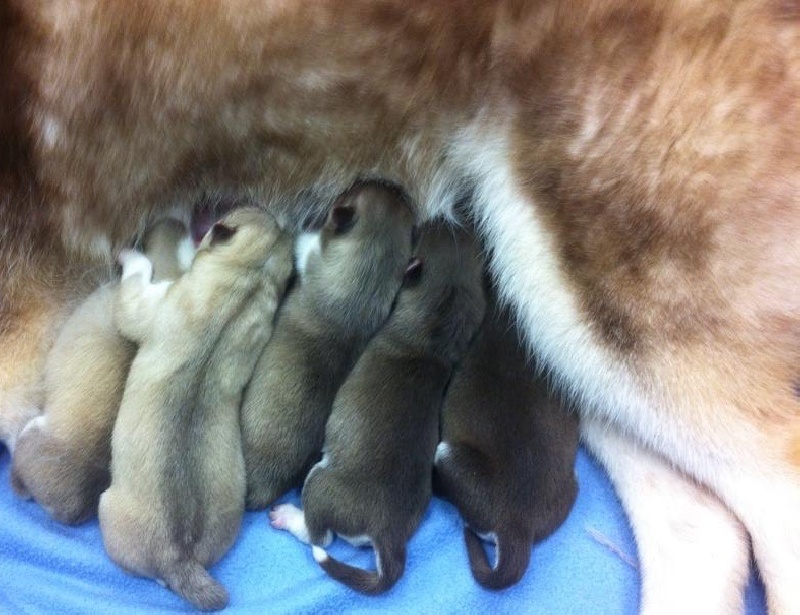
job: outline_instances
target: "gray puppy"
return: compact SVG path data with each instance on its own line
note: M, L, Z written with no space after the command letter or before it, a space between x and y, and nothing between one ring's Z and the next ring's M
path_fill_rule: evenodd
M115 283L101 286L85 300L65 322L47 358L44 380L45 398L43 414L31 420L21 432L13 457L12 485L22 497L32 496L55 520L71 524L80 523L96 514L99 497L110 482L111 435L122 397L126 378L136 350L135 344L120 335L114 322L113 311L119 285ZM145 235L142 248L153 263L154 280L173 280L189 267L194 251L187 227L176 219L164 219L154 224Z
M137 252L123 257L123 276L117 308L117 323L123 333L141 344L130 372L112 439L111 487L100 497L99 516L104 543L109 556L129 572L158 579L202 610L222 608L228 601L227 591L204 570L224 554L237 536L244 508L245 482L238 415L243 392L259 354L271 335L273 317L292 271L291 240L266 213L255 209L239 209L226 216L205 235L190 270L173 284L150 284L149 261Z
M299 483L311 465L318 459L323 444L325 425L336 393L368 340L388 317L411 255L414 231L413 213L397 190L372 182L358 184L337 199L320 232L302 234L297 241L297 280L278 312L274 335L258 362L253 378L247 388L241 414L243 448L247 478L247 508L263 509L289 488Z
M480 324L485 308L482 286L482 261L470 236L442 225L432 225L421 232L419 253L424 265L409 272L409 279L400 292L394 312L384 328L370 342L337 396L327 426L323 459L309 472L302 491L303 512L292 505L277 506L270 514L273 527L289 530L305 542L312 542L315 559L329 575L361 593L378 594L392 587L405 570L406 544L416 528L431 497L432 464L438 437L439 412L452 368L461 357ZM357 544L371 544L375 550L377 572L371 572L339 562L320 548L332 540L332 531Z
M437 448L435 464L435 489L453 502L466 520L465 537L473 576L484 588L501 589L516 583L528 568L532 543L545 538L563 522L575 501L577 490L574 469L578 440L578 417L565 409L559 398L550 392L544 379L529 360L509 311L500 307L494 294L490 291L487 315L475 341L451 380L442 412L442 441ZM496 566L492 568L476 532L496 544Z

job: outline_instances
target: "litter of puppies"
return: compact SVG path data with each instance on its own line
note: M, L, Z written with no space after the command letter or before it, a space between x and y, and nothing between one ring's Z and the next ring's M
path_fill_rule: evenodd
M484 587L501 590L519 580L527 567L532 545L562 524L575 499L574 465L578 441L576 416L538 378L519 342L514 322L502 308L486 277L480 246L470 232L438 221L414 228L412 209L397 190L374 182L361 182L339 198L320 230L294 239L265 212L236 208L208 230L194 255L185 249L184 226L167 244L121 254L122 281L101 288L76 310L50 355L53 384L42 412L23 430L13 461L12 478L18 494L35 498L58 521L77 524L98 513L107 553L129 573L155 578L202 610L226 607L229 594L207 571L235 542L245 507L263 510L288 489L303 483L303 511L287 505L270 510L270 523L313 545L313 557L329 575L366 595L388 591L405 571L406 546L434 492L453 501L465 518L465 534L473 576ZM323 550L335 533L357 546L373 545L377 570L372 573L333 559ZM498 558L493 567L481 550L479 537L497 543ZM87 380L108 371L108 386L94 387ZM152 281L154 263L164 268L166 281ZM88 361L70 354L70 346L88 352Z

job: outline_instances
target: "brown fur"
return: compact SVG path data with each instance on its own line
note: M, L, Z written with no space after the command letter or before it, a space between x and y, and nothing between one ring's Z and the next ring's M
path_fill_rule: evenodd
M67 319L47 357L44 381L44 417L26 426L15 445L12 470L12 483L19 494L34 497L56 520L71 524L82 522L96 513L98 499L110 482L111 436L129 368L136 349L134 344L120 335L114 322L113 308L119 286L113 282L93 292ZM179 241L188 235L186 227L177 219L164 219L150 228L144 239L144 251L153 262L155 281L175 279L181 272L177 251Z
M339 198L318 235L318 248L312 247L305 254L300 244L315 234L302 235L297 242L297 280L278 311L274 335L259 358L243 399L241 411L242 444L247 480L247 509L263 509L292 486L300 483L310 467L319 457L323 442L326 422L336 394L370 338L386 321L403 280L403 273L411 255L413 235L413 215L406 202L396 190L370 182L357 184Z
M796 2L781 0L654 0L632 4L624 0L514 0L258 2L254 0L41 3L1 0L0 5L0 133L10 145L0 160L0 220L11 241L0 241L0 348L0 413L5 441L12 440L39 385L42 359L66 301L85 292L75 284L88 266L127 243L157 209L191 202L198 193L246 192L291 221L303 220L311 202L328 202L357 176L382 176L406 186L424 217L444 211L465 190L476 188L475 213L488 242L503 294L513 301L530 342L559 380L583 405L709 487L748 527L773 611L792 610L800 601L786 577L797 564L800 530L788 532L784 521L800 504L800 400L792 391L800 363L800 206L800 27ZM548 332L561 330L538 283L544 275L559 287L577 320L561 347L548 343ZM569 364L563 356L576 353L584 358Z
M494 288L487 288L487 312L477 336L453 375L441 411L441 435L435 458L435 486L439 493L454 503L466 523L465 536L472 574L480 584L490 589L503 589L519 581L528 568L532 544L543 540L561 525L572 508L578 489L574 468L578 445L578 419L553 392L522 344L509 310L498 304ZM496 546L496 563L490 563L477 535L491 534Z
M412 263L390 318L371 340L336 395L325 430L324 458L310 470L302 490L303 513L307 530L297 536L318 546L328 541L331 533L368 540L375 550L376 572L350 566L329 556L314 557L331 577L360 592L371 595L387 592L405 571L406 545L419 523L430 499L433 459L438 435L439 411L453 367L460 360L484 317L485 301L481 285L482 261L472 235L441 224L433 224L420 228L419 261ZM274 527L289 529L283 506L271 510L270 518Z
M245 479L238 418L242 395L259 354L271 335L273 317L291 272L291 240L266 213L250 208L232 212L207 233L188 272L172 283L151 284L152 267L146 257L135 253L124 256L122 281L115 306L115 320L121 332L140 345L132 363L112 437L111 484L100 498L98 513L104 544L110 557L129 572L165 581L168 587L201 609L220 609L228 603L228 593L204 568L218 561L237 537L244 509Z

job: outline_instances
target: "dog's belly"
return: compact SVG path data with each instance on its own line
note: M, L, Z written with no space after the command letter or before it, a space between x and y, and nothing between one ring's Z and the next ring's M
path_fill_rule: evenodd
M772 439L754 418L760 413L762 426L772 421L785 427L789 439L796 424L798 400L792 398L786 355L759 348L774 340L774 346L791 347L791 334L784 331L774 335L738 317L737 311L748 309L791 314L785 303L797 300L797 292L787 290L785 273L769 269L775 255L765 257L760 278L773 280L742 298L733 290L731 304L714 312L710 307L696 312L709 320L718 319L717 329L703 330L704 321L682 339L661 337L662 331L676 325L659 302L661 295L654 296L649 305L646 291L637 298L637 306L654 314L655 328L642 327L635 344L621 343L586 305L586 297L574 282L557 234L546 223L542 207L521 188L510 167L511 155L501 129L493 135L485 132L464 137L457 147L476 183L474 208L476 217L491 253L491 265L504 299L513 303L530 347L554 377L555 381L577 401L581 412L606 420L701 480L707 481L719 462L743 461L756 467ZM791 252L784 261L791 263L796 241L777 241ZM703 273L708 288L713 288L715 265ZM672 294L691 293L691 288L671 288ZM624 303L626 295L622 292L612 299ZM771 289L771 299L761 298ZM749 343L751 353L743 353Z
M588 321L580 312L577 295L569 287L557 255L555 243L538 217L536 207L517 187L508 166L508 151L502 138L490 139L493 147L485 147L486 139L476 136L473 140L464 141L463 147L467 150L474 144L474 150L468 159L472 160L473 172L478 179L475 197L475 215L491 252L491 267L499 282L503 299L513 304L530 346L546 365L562 387L581 402L582 412L590 411L616 417L640 415L649 405L645 395L628 368L599 343Z

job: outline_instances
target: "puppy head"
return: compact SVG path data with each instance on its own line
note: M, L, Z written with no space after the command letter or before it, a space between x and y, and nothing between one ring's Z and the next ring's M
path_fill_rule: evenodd
M283 235L274 218L264 210L249 207L234 210L212 226L206 233L198 248L198 255L209 253L239 266L260 266L267 258L270 252Z
M355 249L360 243L365 251L369 250L377 257L384 255L379 247L391 248L397 245L411 245L414 240L414 214L408 201L400 189L396 187L372 181L363 181L356 184L336 199L319 234L319 250L322 255L329 250L333 252Z
M485 310L485 300L482 283L483 260L474 239L465 231L440 223L432 223L422 227L417 259L412 259L408 264L402 289L398 295L393 320L406 338L451 362L458 361L481 324Z
M299 237L296 248L297 268L301 283L309 297L313 296L313 302L330 312L337 311L337 318L355 325L361 320L361 328L366 329L376 323L382 323L388 315L395 296L402 282L405 269L411 255L414 242L414 214L406 199L398 189L375 182L360 182L339 197L331 208L321 229L315 233L305 233Z

